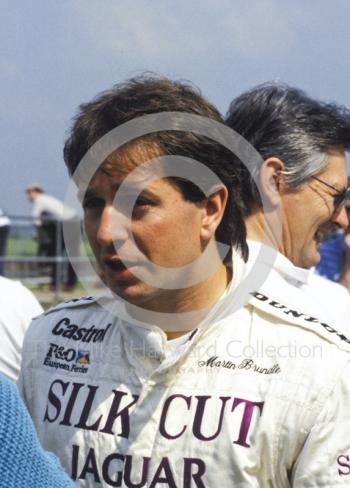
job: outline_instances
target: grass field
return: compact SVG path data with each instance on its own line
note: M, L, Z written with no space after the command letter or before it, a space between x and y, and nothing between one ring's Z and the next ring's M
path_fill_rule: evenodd
M30 288L45 309L62 301L86 294L84 286L78 282L74 290L70 292L63 291L61 287L59 293L54 290L49 291L47 287L50 281L50 267L40 265L36 260L38 243L32 236L24 237L16 235L9 238L7 245L7 250L6 257L10 260L6 263L5 270L5 276L12 279L21 280L24 285ZM86 240L84 241L81 249L80 256L92 256L92 251ZM92 281L88 279L88 286L91 287ZM26 258L34 258L27 261Z
M7 256L9 257L13 256L28 257L33 257L37 256L37 241L33 239L17 238L11 238L8 240L7 251ZM88 256L92 256L92 252L89 244L85 241L83 244L83 248L84 254ZM80 252L81 256L83 253Z
M36 240L31 239L19 238L11 238L8 240L7 251L7 256L9 257L13 256L32 257L37 255L37 244Z

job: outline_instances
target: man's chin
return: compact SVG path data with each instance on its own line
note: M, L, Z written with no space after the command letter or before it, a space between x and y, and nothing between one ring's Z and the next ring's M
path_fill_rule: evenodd
M312 252L309 253L303 257L301 266L300 267L307 269L313 268L313 267L317 266L320 261L321 257L319 251L320 244L317 244Z
M147 303L151 300L153 295L151 290L146 289L143 283L138 282L131 284L122 286L118 285L107 285L115 296L131 305L138 306L142 308L147 308Z

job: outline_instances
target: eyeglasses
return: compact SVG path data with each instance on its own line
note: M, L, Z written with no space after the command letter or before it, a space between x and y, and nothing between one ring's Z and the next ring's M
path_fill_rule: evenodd
M311 176L311 179L312 178L323 184L329 188L334 190L338 194L334 196L334 204L335 210L339 209L344 206L347 200L350 196L350 187L348 187L342 191L341 191L332 185L315 176Z

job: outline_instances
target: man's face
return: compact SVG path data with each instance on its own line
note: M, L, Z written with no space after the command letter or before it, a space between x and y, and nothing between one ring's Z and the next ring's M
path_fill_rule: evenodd
M155 309L154 304L165 291L143 282L133 274L134 270L149 272L147 260L164 267L173 268L181 267L194 261L203 252L202 225L203 212L201 204L195 204L185 200L177 187L167 179L159 179L148 185L138 198L135 204L131 221L125 216L124 208L115 208L113 203L118 188L126 176L125 167L121 167L122 163L114 163L111 171L99 170L90 182L83 201L85 230L105 283L114 292L131 303ZM126 268L121 261L119 254L123 254L123 259L126 263ZM130 238L132 234L137 248L136 250ZM144 257L140 257L138 250L142 251Z
M39 193L34 190L27 190L26 193L28 201L33 202L38 194Z
M345 228L349 225L345 208L335 210L333 198L336 195L335 191L318 181L312 179L298 192L286 189L280 193L283 210L283 219L281 251L298 267L309 268L316 265L320 259L319 248L324 228L330 225ZM344 151L333 151L329 153L327 168L316 176L341 191L345 189L347 185L346 163Z

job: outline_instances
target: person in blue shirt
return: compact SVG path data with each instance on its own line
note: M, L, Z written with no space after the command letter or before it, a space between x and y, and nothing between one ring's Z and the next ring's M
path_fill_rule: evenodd
M321 245L319 250L321 258L319 263L316 268L316 272L321 275L334 282L338 282L342 271L346 249L344 232L340 230L335 233Z
M31 419L20 397L15 384L0 374L0 487L7 488L71 488L75 485L64 472L57 458L51 453L45 452L39 442Z

